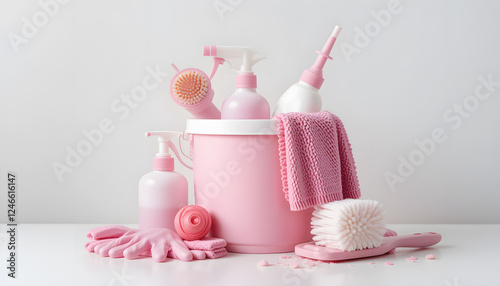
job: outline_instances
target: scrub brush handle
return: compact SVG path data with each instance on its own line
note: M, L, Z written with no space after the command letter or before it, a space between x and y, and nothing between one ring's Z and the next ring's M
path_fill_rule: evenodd
M397 245L397 247L426 247L434 245L441 241L441 235L433 232L427 232L425 233L416 233L411 235L397 236L388 238L390 239L394 239L394 241Z
M221 117L221 113L219 109L211 102L207 102L203 109L196 108L192 108L195 110L190 109L189 107L185 107L187 110L191 112L193 116L197 119L220 119Z

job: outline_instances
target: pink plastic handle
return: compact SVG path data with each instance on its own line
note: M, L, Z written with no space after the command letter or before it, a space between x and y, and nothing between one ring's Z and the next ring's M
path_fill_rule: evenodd
M221 119L221 111L212 103L210 98L210 101L206 100L202 103L199 104L195 107L189 107L191 106L183 107L187 110L197 119ZM213 98L213 91L211 91L207 97L209 97L209 96Z
M294 251L297 255L309 258L330 261L336 261L354 259L381 255L389 252L396 247L428 247L436 244L440 242L442 238L439 234L431 232L425 233L416 233L411 235L384 237L382 245L379 247L348 252L333 248L315 245L314 242L303 243L296 246Z
M440 242L442 238L441 235L433 232L428 232L424 233L417 233L410 235L391 237L395 242L397 247L426 247L434 245Z

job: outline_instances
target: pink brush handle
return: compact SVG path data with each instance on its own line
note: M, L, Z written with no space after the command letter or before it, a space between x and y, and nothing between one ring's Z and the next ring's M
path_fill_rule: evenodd
M395 247L426 247L434 245L440 242L442 238L441 235L433 232L428 232L424 233L417 233L410 235L398 236L386 238L392 240L389 244Z
M206 105L201 109L198 107L191 108L189 107L183 107L187 110L197 119L221 119L221 113L219 109L211 102L207 102L205 103L201 103Z

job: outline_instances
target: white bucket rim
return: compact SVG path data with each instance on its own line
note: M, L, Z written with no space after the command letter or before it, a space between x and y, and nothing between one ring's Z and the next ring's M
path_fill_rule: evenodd
M274 119L241 120L209 119L187 119L186 133L205 135L277 135L278 124L278 120Z

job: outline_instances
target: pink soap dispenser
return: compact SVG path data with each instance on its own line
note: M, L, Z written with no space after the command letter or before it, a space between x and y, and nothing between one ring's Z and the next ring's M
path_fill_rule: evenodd
M266 99L261 95L256 92L257 84L257 79L252 70L253 65L261 60L266 59L264 55L248 47L232 46L205 46L203 52L204 56L212 56L223 59L232 67L238 69L236 77L235 86L236 90L233 94L226 98L221 107L221 119L270 119L270 106Z
M181 163L189 167L181 160L176 147L173 142L179 142L181 132L156 131L158 132L147 132L145 137L158 136L159 148L159 152L153 160L153 171L146 174L139 180L139 228L143 229L148 228L166 228L175 232L174 219L178 211L188 204L188 186L187 179L181 174L174 172L174 159L168 151L172 150Z

